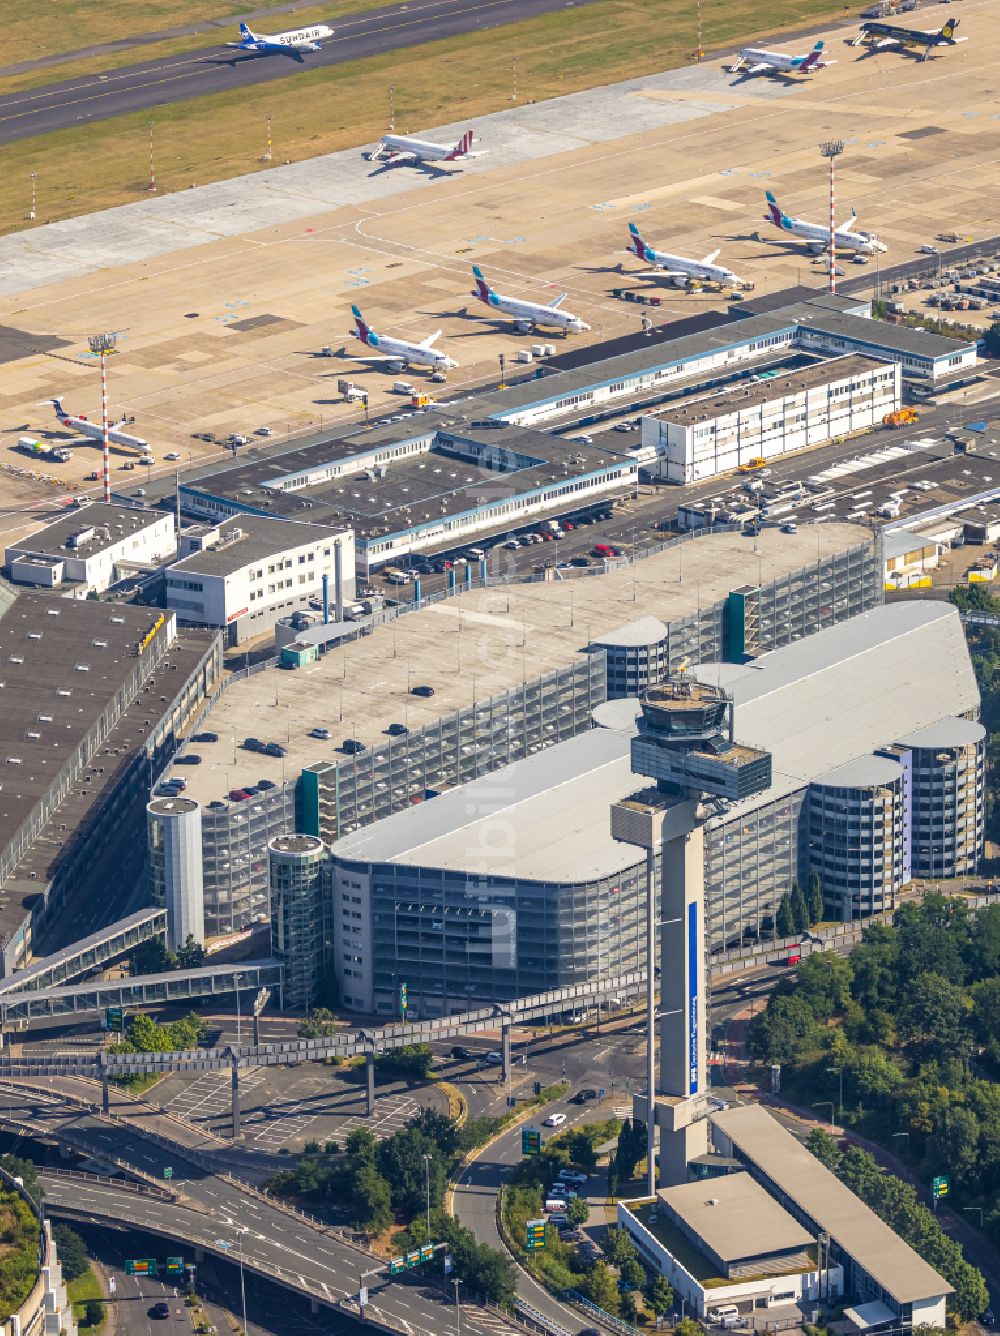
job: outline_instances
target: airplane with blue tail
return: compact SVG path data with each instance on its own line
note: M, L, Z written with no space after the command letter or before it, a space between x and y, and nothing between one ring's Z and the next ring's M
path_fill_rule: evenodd
M635 223L629 223L630 241L627 248L630 253L651 266L656 272L656 276L671 280L677 287L684 287L692 280L708 281L741 289L753 287L752 283L748 283L726 267L715 263L720 252L718 248L698 261L674 254L656 250L644 241Z
M239 24L240 42L227 43L227 46L252 54L284 54L302 62L304 53L321 51L321 41L333 37L335 29L323 24L272 34L254 33L244 21Z
M485 279L480 268L475 265L471 268L477 285L470 294L494 310L512 317L514 326L519 332L528 333L537 328L553 328L567 334L587 332L591 327L579 317L560 308L568 295L567 291L560 293L548 304L534 303L497 293Z
M730 73L751 77L760 74L809 75L837 62L821 59L825 43L819 39L810 52L800 55L793 55L756 48L745 48L740 51L735 62L729 69Z
M767 211L763 218L779 230L791 236L805 240L816 255L828 250L830 242L830 227L791 217L782 210L772 192L766 191ZM857 217L856 211L852 209L851 217L833 231L836 250L866 255L884 253L888 247L872 233L852 230Z
M458 366L458 362L432 346L441 335L440 329L419 344L377 333L364 319L358 306L351 305L356 327L349 332L366 347L379 354L378 358L361 360L383 361L390 370L406 370L411 364L430 366L434 371L442 372Z

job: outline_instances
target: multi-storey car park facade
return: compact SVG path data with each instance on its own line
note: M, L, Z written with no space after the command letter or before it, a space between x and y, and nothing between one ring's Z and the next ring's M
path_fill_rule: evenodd
M879 536L855 526L833 524L792 536L765 529L755 541L736 533L704 534L622 569L569 582L477 588L408 613L345 644L337 641L314 665L233 684L221 697L205 724L219 735L218 743L191 744L204 763L183 769L188 795L202 804L205 929L210 936L239 929L268 915L267 845L276 837L302 832L332 843L383 818L590 730L594 710L609 696L624 696L659 681L682 661L709 662L773 649L878 605L883 597ZM632 635L614 630L628 605L654 608L661 615L642 619L639 651ZM289 755L279 758L244 751L239 744L248 735L282 743ZM332 732L329 742L307 738L319 726ZM363 744L364 751L345 755L342 742ZM243 784L256 790L248 798L230 798ZM748 573L761 583L746 587Z
M339 839L331 848L330 910L335 924L333 959L346 1007L393 1016L403 981L413 1014L437 1016L476 1000L502 1002L518 995L641 968L646 870L633 848L615 841L601 814L634 789L636 700L624 698L598 708L595 718L602 726L451 791L425 809L408 809ZM705 917L709 951L738 947L744 939L774 935L773 917L781 896L815 869L821 877L828 915L847 921L894 908L896 894L910 878L913 800L906 780L909 736L968 738L967 747L982 746L975 723L947 711L975 713L978 696L957 610L945 604L907 603L873 609L742 665L704 664L705 681L718 682L734 701L734 733L772 757L771 782L759 795L730 804L719 800L705 827ZM969 824L982 851L983 788L970 788L956 813L953 793L942 784L922 801L925 822ZM941 873L956 875L953 861Z
M141 834L150 785L172 756L177 742L221 674L221 646L217 635L198 632L177 635L173 615L149 608L61 599L35 590L16 590L0 582L0 734L0 931L5 975L26 964L43 939L48 948L79 936L84 912L114 918L116 898L123 908L133 886L121 880L108 883L108 859L120 849L119 872L127 868Z

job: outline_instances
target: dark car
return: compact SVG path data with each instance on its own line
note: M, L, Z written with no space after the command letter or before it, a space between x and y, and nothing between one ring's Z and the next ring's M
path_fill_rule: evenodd
M147 1310L149 1318L160 1320L170 1318L170 1311L169 1304L165 1301L161 1301L156 1303Z
M463 1046L453 1046L450 1051L451 1058L455 1060L471 1060L479 1056L476 1051Z
M575 1093L571 1098L570 1102L577 1104L582 1104L597 1099L598 1093L596 1088L582 1088Z
M192 736L191 741L198 743L213 743L219 741L219 734L212 732L201 732Z
M352 738L344 739L342 746L342 750L349 755L355 755L366 751L366 744L359 740Z
M401 723L396 722L389 725L385 731L389 736L402 736L409 733L408 727Z
M411 694L420 697L430 698L434 695L434 688L427 685L419 685L411 688Z
M226 804L219 800L212 800L207 805L208 809L213 810L225 810Z
M575 567L587 567L591 564L590 560L587 556L581 555L570 559L569 565Z
M202 763L202 756L188 753L175 757L175 764L188 765L198 765Z
M267 791L276 788L275 782L267 779L258 780L256 787L259 792Z
M255 737L246 737L241 745L244 749L256 752L260 752L265 750L265 744Z
M263 750L266 755L275 758L282 758L286 756L286 748L274 742L269 742L264 746Z

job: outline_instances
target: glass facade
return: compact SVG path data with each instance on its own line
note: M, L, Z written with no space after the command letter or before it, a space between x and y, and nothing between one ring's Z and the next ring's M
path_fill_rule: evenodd
M774 915L782 897L796 880L804 884L800 871L799 827L806 792L801 791L727 820L710 820L705 830L705 898L706 942L708 951L730 950L774 937Z
M914 875L926 878L948 878L974 874L978 869L984 849L985 783L985 734L981 740L951 746L912 749L912 867Z
M875 783L846 786L818 783L810 786L808 816L808 854L810 867L820 873L826 910L846 922L894 908L896 894L904 883L905 786L903 769L887 759L883 764L895 768L896 777Z
M329 948L323 929L324 921L330 919L323 907L329 900L325 849L321 841L310 835L277 836L268 846L271 911L271 938L273 955L284 963L283 1007L287 1009L305 1010L314 1002L320 989Z

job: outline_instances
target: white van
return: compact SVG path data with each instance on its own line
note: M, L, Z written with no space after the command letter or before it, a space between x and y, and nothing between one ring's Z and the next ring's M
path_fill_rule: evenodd
M739 1312L738 1307L734 1304L729 1304L710 1310L707 1315L709 1322L718 1325L727 1325L727 1319L739 1319Z

